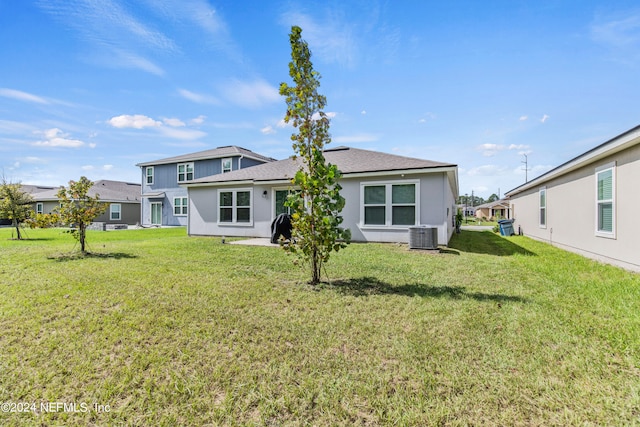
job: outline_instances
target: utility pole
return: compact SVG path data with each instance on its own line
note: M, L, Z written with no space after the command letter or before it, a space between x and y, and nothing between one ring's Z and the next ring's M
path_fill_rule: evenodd
M522 153L525 159L525 160L520 162L524 164L525 178L525 183L529 182L528 181L528 172L529 170L528 165L528 161L527 154Z

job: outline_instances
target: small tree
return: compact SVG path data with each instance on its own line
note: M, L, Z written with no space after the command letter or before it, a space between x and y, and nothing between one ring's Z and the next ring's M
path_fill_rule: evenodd
M33 199L30 194L22 191L20 183L10 183L3 177L0 186L0 218L5 218L12 221L12 226L15 227L18 241L22 239L22 235L20 229L20 224L31 217Z
M93 182L83 176L79 181L69 181L69 188L62 187L57 194L60 201L59 213L61 222L72 227L71 233L80 244L80 249L82 254L86 254L86 228L93 220L107 210L108 204L100 202L98 193L93 197L88 195L89 189L93 186Z
M312 276L310 283L314 285L320 282L321 268L329 259L331 252L346 247L350 239L350 231L339 226L343 220L340 213L345 204L345 200L340 194L341 187L338 182L341 175L336 165L327 164L323 152L324 145L330 143L329 120L323 110L326 104L326 98L318 93L320 74L314 70L310 60L311 53L306 42L301 39L301 27L293 26L290 34L291 54L292 60L289 64L289 73L295 85L290 87L285 83L281 83L280 94L286 97L287 109L284 121L291 124L299 131L291 135L295 155L301 158L303 164L292 180L292 184L301 191L290 192L286 205L292 209L292 242L284 248L310 264Z

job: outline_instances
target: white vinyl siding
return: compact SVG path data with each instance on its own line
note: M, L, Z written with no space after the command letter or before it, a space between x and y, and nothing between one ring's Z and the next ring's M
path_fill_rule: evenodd
M177 197L179 198L174 198L174 215L177 216L186 216L188 212L188 198L184 197Z
M419 223L419 181L401 181L403 182L386 183L363 183L361 186L361 195L362 205L360 222L365 227L406 227L415 225Z
M222 225L228 224L239 225L252 225L253 220L252 205L252 189L226 189L218 191L218 199L219 203L218 212L218 223Z
M596 235L604 237L615 237L615 169L614 165L607 165L596 170Z
M177 181L182 182L189 181L194 179L194 162L188 163L177 164Z
M110 206L110 220L115 221L120 221L121 219L121 204L111 203Z
M547 201L546 188L544 187L539 190L539 226L542 228L546 228L547 224Z

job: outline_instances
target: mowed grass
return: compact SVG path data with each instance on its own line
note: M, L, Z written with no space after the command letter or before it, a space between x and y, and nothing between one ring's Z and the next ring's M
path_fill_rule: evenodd
M332 283L313 288L306 284L308 272L292 265L291 258L278 248L223 245L218 238L186 237L184 229L136 230L88 233L90 257L75 256L73 237L58 230L27 230L28 241L12 241L10 229L0 229L0 402L36 403L37 413L0 413L0 425L125 425L129 426L218 425L292 426L561 425L640 425L640 275L600 264L523 237L503 238L487 232L461 232L440 255L408 250L405 244L353 244L333 257L326 269ZM40 404L50 402L76 403L76 410L43 411Z

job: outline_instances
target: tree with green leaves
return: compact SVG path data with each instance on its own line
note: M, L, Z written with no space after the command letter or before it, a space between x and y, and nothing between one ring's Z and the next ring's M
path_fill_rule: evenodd
M301 27L293 26L290 34L291 54L292 60L289 64L289 73L294 83L293 87L281 82L280 94L286 98L287 110L284 120L298 130L290 136L293 142L294 158L299 157L303 162L292 181L292 185L298 189L289 194L286 204L291 210L292 234L291 243L284 246L286 250L296 255L298 259L310 265L312 277L310 283L315 286L320 280L322 266L329 260L331 252L345 248L350 240L350 230L339 227L343 220L340 214L345 204L345 200L340 194L341 187L339 181L341 174L336 165L327 164L323 152L324 146L330 142L329 119L323 110L326 104L326 98L318 93L320 75L313 68L309 46L301 37Z
M104 213L109 204L100 202L98 193L93 197L89 196L89 191L94 183L82 175L79 181L69 181L69 188L62 187L57 194L60 201L59 213L61 222L71 227L71 232L74 237L80 244L80 249L82 254L86 254L86 231L87 227L95 218Z
M23 191L20 183L10 183L3 177L0 186L0 218L8 219L12 221L12 226L15 227L17 239L22 240L22 234L20 228L21 224L26 220L30 218L33 211L32 205L34 201L30 194Z

